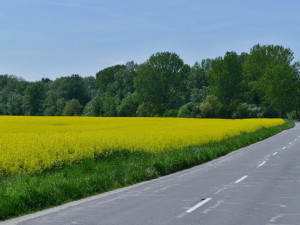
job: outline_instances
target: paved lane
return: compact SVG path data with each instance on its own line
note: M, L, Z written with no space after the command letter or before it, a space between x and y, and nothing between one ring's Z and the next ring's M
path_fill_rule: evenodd
M227 225L255 225L266 224L270 225L283 224L300 224L300 125L297 124L295 128L283 132L263 141L247 147L216 160L169 176L135 185L131 187L99 195L86 199L74 202L26 216L17 218L0 224L20 224L24 225L39 224L71 224L99 224L108 225L173 224L191 225L196 224L214 225L218 224Z

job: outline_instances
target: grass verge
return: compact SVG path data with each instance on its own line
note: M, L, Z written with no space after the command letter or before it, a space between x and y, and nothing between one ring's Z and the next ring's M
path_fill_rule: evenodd
M87 160L79 164L63 168L59 170L48 171L41 174L31 175L14 175L6 177L0 177L0 221L13 217L25 214L64 203L133 184L165 175L201 164L229 153L235 150L246 146L269 137L286 129L292 128L295 124L291 120L282 125L266 129L264 128L252 133L245 134L218 142L195 147L191 147L176 151L167 152L158 154L143 153L132 153L124 151L118 152L108 157L100 157L96 160Z

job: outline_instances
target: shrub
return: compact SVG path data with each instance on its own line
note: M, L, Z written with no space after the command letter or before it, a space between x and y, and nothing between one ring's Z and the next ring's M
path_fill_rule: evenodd
M81 115L82 110L83 106L80 104L78 99L72 99L67 102L65 107L63 111L63 115L68 116L76 116Z
M199 106L200 113L200 117L205 118L215 118L219 116L219 113L221 105L217 97L213 95L208 95L205 99Z
M199 108L198 110L197 105L191 102L188 103L180 107L178 111L178 115L176 116L186 118L191 118L196 117L199 112Z
M292 120L297 120L297 117L296 110L289 112L286 114L287 119Z
M247 104L240 104L236 109L236 110L233 115L233 118L238 118L240 119L247 118L249 117L248 106Z
M163 117L177 117L178 111L177 109L168 109L170 110L166 110L163 114Z

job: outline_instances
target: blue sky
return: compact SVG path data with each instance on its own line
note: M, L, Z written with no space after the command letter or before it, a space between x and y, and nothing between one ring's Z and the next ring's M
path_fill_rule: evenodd
M278 44L290 49L294 52L295 60L300 61L300 1L292 0L283 1L275 0L214 0L208 1L196 0L71 0L0 0L0 74L11 74L22 77L30 81L39 80L43 77L54 78L76 74L83 76L95 75L98 71L109 66L133 60L137 63L141 63L147 60L152 54L162 51L176 52L186 63L191 65L205 58L213 58L224 55L227 51L248 52L254 44Z

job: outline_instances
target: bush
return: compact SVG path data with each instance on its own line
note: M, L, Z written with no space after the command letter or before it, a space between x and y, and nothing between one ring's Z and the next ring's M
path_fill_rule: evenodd
M177 117L178 111L177 109L168 109L170 110L166 110L163 114L163 117Z
M292 120L297 120L297 117L296 110L289 112L286 114L287 119Z
M77 116L81 115L82 110L83 106L80 104L78 99L72 99L67 102L65 107L63 111L63 115L68 116Z
M208 95L205 99L199 106L200 113L200 117L205 118L215 118L219 116L220 109L221 105L217 97L213 95Z
M191 118L196 117L199 112L199 108L198 110L197 105L191 102L188 103L180 107L178 111L178 115L176 116L186 118Z
M152 116L153 104L151 103L144 103L140 104L137 108L136 115L139 117L148 117Z
M248 105L246 104L242 104L240 105L239 105L233 115L233 118L243 119L244 118L248 118L249 116L248 109Z
M118 115L122 117L134 117L136 114L137 109L137 105L134 100L133 95L132 93L128 93L125 98L122 99L121 103L117 108Z
M261 113L260 113L259 117L264 118L275 118L277 117L277 113L270 107L266 107L266 109L265 107Z

